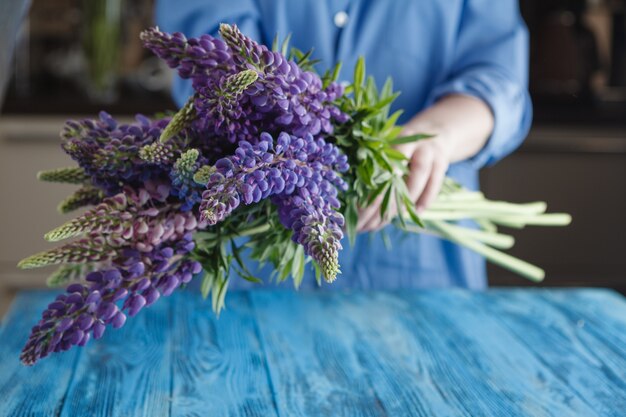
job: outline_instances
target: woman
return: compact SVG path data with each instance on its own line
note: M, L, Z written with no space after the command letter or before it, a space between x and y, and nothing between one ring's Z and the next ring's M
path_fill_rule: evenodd
M368 71L379 83L392 76L395 88L402 93L393 106L403 109L404 134L433 133L435 138L404 146L402 150L410 159L411 172L406 181L418 211L427 208L439 192L445 173L470 189L478 188L478 170L486 164L492 164L518 147L530 127L532 110L527 88L528 43L526 30L515 0L377 0L188 0L181 2L161 0L157 9L157 21L163 30L184 32L188 37L217 32L220 22L236 23L246 35L268 45L276 34L292 34L291 45L305 51L312 49L321 69L331 67L337 60L344 63L340 79L349 79L358 56L365 56ZM359 220L360 233L353 248L347 243L339 258L343 273L330 288L371 288L382 289L455 286L476 289L484 288L487 282L484 260L473 252L433 236L406 234L381 222L378 212L379 201L360 211ZM177 78L173 95L180 106L192 92L190 84ZM308 271L302 286L314 287L313 271ZM241 279L231 280L231 286L245 287L251 285ZM271 268L265 267L258 274L265 279L269 276ZM388 249L383 234L387 234L392 247Z

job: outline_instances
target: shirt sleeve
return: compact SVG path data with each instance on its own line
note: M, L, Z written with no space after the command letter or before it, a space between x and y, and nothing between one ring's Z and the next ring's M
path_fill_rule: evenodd
M188 37L197 37L207 33L216 36L221 22L236 23L242 32L255 39L260 39L260 16L259 9L254 0L158 0L156 7L156 21L160 28L167 32L182 32ZM173 84L173 99L181 107L192 94L192 88L191 81L182 79L176 75Z
M532 106L528 90L528 35L526 27L520 15L517 0L466 0L459 26L451 73L448 78L434 88L429 101L431 103L446 95L455 94L463 94L479 98L488 104L494 116L494 129L486 144L469 162L477 169L494 163L510 153L520 145L528 133L532 118Z

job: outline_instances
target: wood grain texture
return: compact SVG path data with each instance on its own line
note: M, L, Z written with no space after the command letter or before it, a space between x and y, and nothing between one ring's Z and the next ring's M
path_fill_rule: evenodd
M136 316L128 319L125 326L120 329L108 328L100 341L91 341L89 347L84 350L77 363L60 417L83 415L92 417L127 416L168 416L171 402L171 356L170 351L172 302L164 300L145 308ZM43 361L37 366L46 367L47 363Z
M144 310L121 330L108 329L104 339L44 360L30 369L19 364L17 357L30 327L54 294L34 292L20 294L0 330L0 416L253 416L623 416L626 409L626 300L614 292L599 290L493 290L482 293L449 290L441 291L298 293L280 291L238 292L228 295L227 308L218 320L198 294L183 291Z
M42 311L54 298L56 294L48 292L28 292L19 294L14 301L11 309L6 316L0 329L0 416L5 417L38 416L57 416L63 405L67 389L73 375L75 363L81 352L76 350L60 353L48 358L49 363L42 367L25 367L19 360L19 354L28 337L31 328L39 319Z
M173 341L173 399L171 415L183 417L225 416L268 417L276 416L265 357L259 339L254 314L251 310L248 293L234 292L227 295L227 308L217 319L211 310L210 303L205 301L196 293L180 293L175 306Z
M500 322L499 314L486 309L489 299L481 303L473 302L481 293L474 294L461 291L440 291L427 296L413 293L403 294L402 298L411 304L415 326L421 326L413 332L433 354L432 383L448 396L450 402L457 404L463 415L484 415L575 416L595 415L595 411L573 393L560 377L529 352L526 346Z
M473 301L488 308L499 315L500 322L509 328L535 357L547 368L561 379L569 389L570 394L581 398L600 415L611 416L625 416L626 410L626 336L624 324L626 319L626 305L622 297L608 291L538 291L498 292L476 297Z

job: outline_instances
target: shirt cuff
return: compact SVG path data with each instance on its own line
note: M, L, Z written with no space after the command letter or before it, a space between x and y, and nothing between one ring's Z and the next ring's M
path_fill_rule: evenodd
M428 103L430 105L446 95L457 94L466 95L480 99L489 106L494 117L494 129L487 142L479 152L467 160L475 169L479 169L486 165L493 164L516 149L524 140L530 128L532 117L532 104L526 88L505 78L494 72L482 69L466 72L462 75L440 85L435 88Z

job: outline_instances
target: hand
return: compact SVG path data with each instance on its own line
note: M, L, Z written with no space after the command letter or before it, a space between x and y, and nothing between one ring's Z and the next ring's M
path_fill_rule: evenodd
M428 207L434 200L441 189L450 161L450 153L443 138L437 136L431 139L427 139L398 147L409 159L409 173L406 182L410 198L415 204L418 214ZM369 207L360 209L357 226L357 231L374 231L382 228L396 215L397 211L394 198L389 202L389 218L382 219L380 215L380 208L383 196L379 196ZM405 129L401 136L413 134Z

